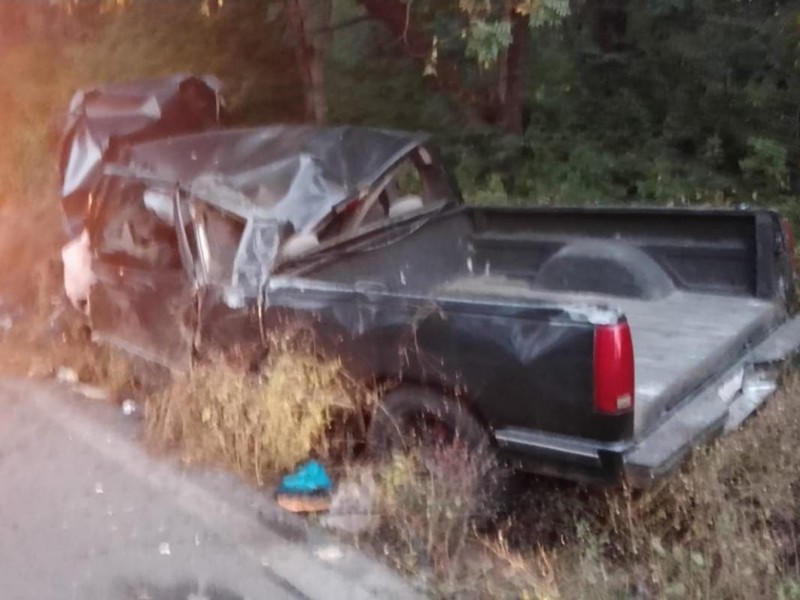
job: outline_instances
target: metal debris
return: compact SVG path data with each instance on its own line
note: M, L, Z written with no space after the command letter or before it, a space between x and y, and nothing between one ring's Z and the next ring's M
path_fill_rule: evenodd
M57 369L56 374L56 380L62 383L68 383L73 384L79 382L79 377L77 373L73 368L67 367L62 366Z
M374 477L365 471L356 478L342 482L338 487L333 496L329 512L322 520L324 526L352 534L359 534L372 528L376 523L376 518L372 509L376 488Z
M332 562L340 560L344 555L344 554L340 546L333 545L329 545L316 549L314 552L315 556L326 562Z
M130 416L137 412L138 408L137 404L134 400L130 399L126 399L122 402L121 409L125 416Z

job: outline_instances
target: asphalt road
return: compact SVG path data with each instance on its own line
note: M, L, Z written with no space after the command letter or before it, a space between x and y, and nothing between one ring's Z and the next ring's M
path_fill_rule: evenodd
M283 514L264 492L250 487L227 475L198 469L188 471L168 458L148 455L138 439L138 423L107 403L80 398L56 385L19 381L2 381L0 391L0 598L11 600L96 600L201 600L359 598L412 598L411 590L388 569L301 520Z

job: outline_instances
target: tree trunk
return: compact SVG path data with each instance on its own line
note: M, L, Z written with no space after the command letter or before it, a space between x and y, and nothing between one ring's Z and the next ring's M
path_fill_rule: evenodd
M628 13L628 0L588 0L585 8L594 41L603 52L616 52L626 49L626 44Z
M499 122L503 129L510 133L523 134L523 119L524 87L525 81L524 72L525 60L529 45L530 30L527 18L513 11L509 16L512 28L512 41L506 53L503 68L504 75L503 82L505 87L500 98L501 104L501 111Z
M425 66L431 55L433 48L433 37L418 28L411 22L407 4L400 0L359 0L372 18L382 23L401 44L406 54L421 66ZM440 56L436 65L435 84L441 90L456 95L466 103L468 107L477 113L481 112L479 96L463 86L457 64Z
M321 124L327 120L327 106L325 90L325 58L332 34L329 28L331 16L331 0L284 0L289 21L295 36L295 49L297 66L304 86L305 114L308 120Z
M464 85L457 62L439 56L434 82L439 90L456 95L463 103L471 116L477 121L496 125L511 133L522 133L524 123L522 118L525 58L529 39L529 29L527 19L513 10L513 3L509 3L508 16L512 23L512 42L507 51L500 56L489 78L490 82L481 89L470 89ZM370 16L384 24L402 45L405 52L423 67L430 57L433 47L433 37L411 22L407 3L400 0L359 0Z

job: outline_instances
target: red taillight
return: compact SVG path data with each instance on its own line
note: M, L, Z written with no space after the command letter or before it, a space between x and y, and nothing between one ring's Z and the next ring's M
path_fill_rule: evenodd
M594 352L594 400L596 411L606 414L618 414L632 411L634 407L634 355L630 329L626 321L613 325L599 326L595 329Z

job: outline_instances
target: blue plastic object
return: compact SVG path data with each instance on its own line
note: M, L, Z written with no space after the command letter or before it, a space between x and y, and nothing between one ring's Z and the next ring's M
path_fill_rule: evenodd
M323 466L315 460L310 460L297 468L294 472L283 477L277 491L280 494L307 495L324 492L329 492L332 487L332 483Z

